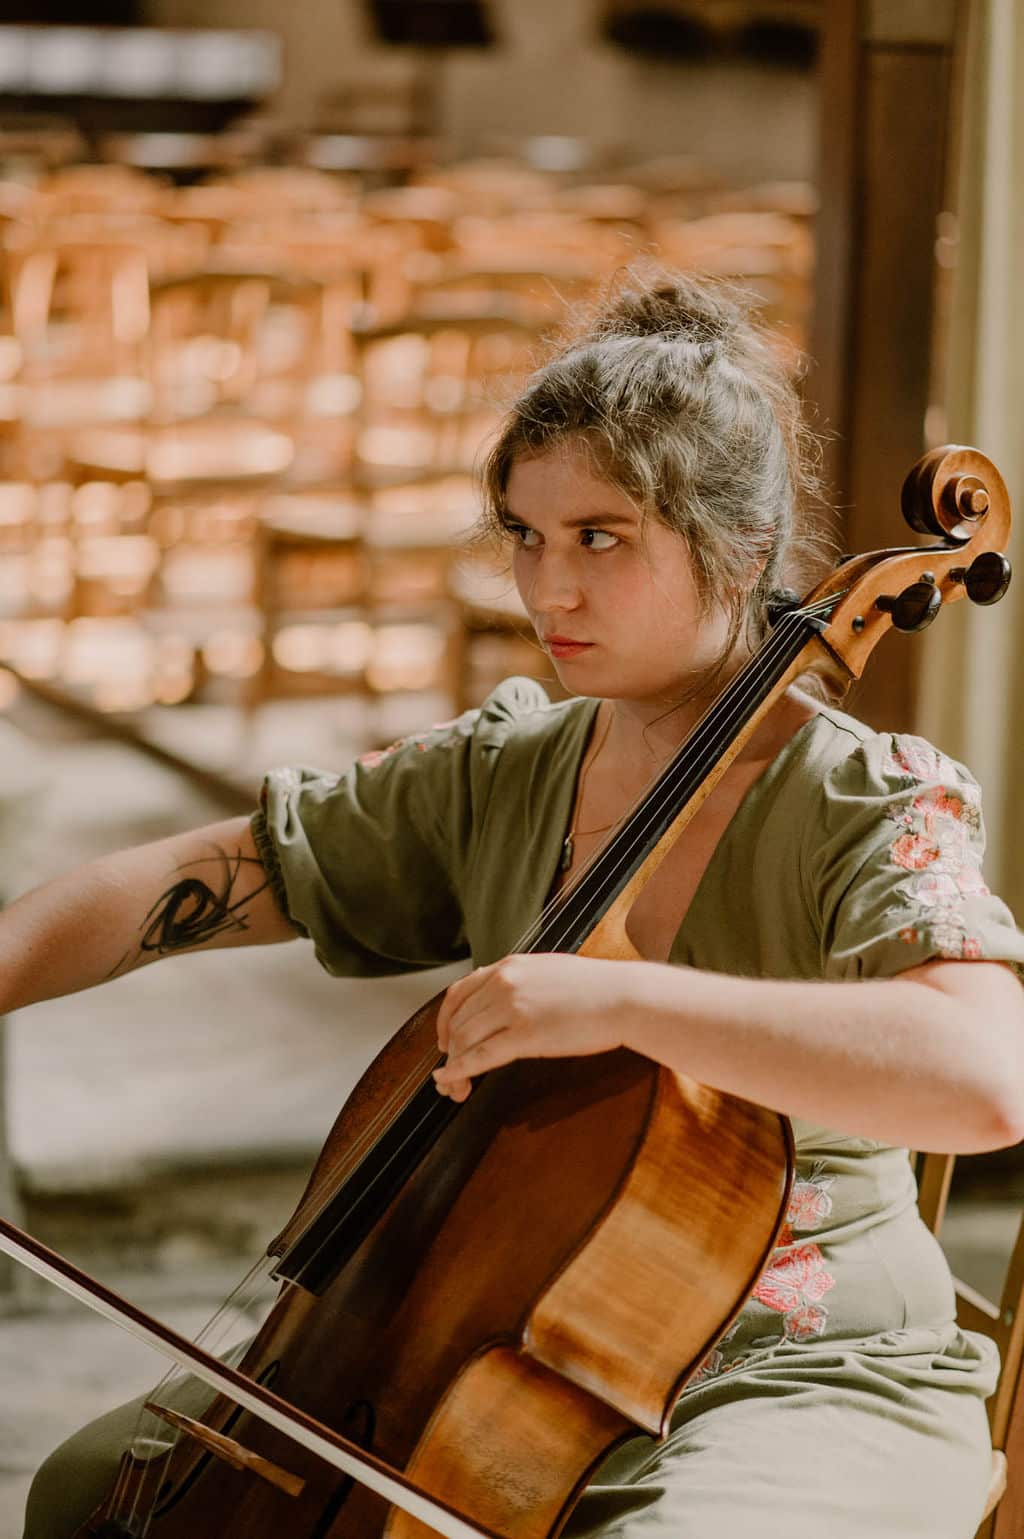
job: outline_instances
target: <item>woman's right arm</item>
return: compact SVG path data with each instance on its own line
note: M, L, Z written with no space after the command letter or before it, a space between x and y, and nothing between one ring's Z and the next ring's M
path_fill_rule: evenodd
M187 951L278 942L296 938L297 932L280 910L254 842L248 818L240 817L100 858L27 893L0 913L0 1014L43 1000L89 988L164 957Z

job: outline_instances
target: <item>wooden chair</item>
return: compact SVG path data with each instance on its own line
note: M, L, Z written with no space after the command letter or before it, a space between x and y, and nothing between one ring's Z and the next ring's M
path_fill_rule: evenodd
M721 212L692 220L653 220L651 230L659 258L671 265L729 279L752 292L758 298L765 321L786 335L797 349L805 346L810 316L814 257L813 234L802 220L781 213L759 210Z
M492 156L467 159L450 165L431 167L414 178L415 184L447 189L456 196L461 211L485 218L495 218L528 210L544 210L552 207L558 188L557 181L550 175L527 165L518 158Z
M983 1519L976 1539L1018 1539L1024 1528L1024 1337L1024 1224L1022 1220L1007 1272L1000 1300L996 1303L955 1277L958 1324L991 1337L1000 1351L1001 1367L997 1388L988 1405L993 1448L991 1477ZM917 1156L919 1208L926 1225L939 1237L946 1209L956 1159L952 1156L928 1153Z
M10 343L17 351L17 367L5 388L11 400L0 406L0 418L9 423L12 448L9 463L11 471L40 479L57 474L68 435L96 425L143 420L152 409L152 395L145 367L144 347L151 323L150 286L156 274L197 259L197 240L187 231L163 228L157 220L133 217L115 221L92 214L76 215L39 227L26 221L4 233L6 308L10 318Z
M453 562L449 582L457 620L452 649L452 692L456 714L478 705L501 679L517 673L532 676L552 672L536 640L509 571L501 569L501 563L468 551Z
M163 185L159 178L127 166L94 164L80 164L63 167L38 183L36 191L38 203L52 214L84 212L152 213L158 208Z
M500 419L499 403L508 398L534 366L540 340L539 329L514 306L461 307L444 298L428 308L426 295L418 311L390 324L359 326L352 332L361 390L352 481L359 490L472 470L482 441Z

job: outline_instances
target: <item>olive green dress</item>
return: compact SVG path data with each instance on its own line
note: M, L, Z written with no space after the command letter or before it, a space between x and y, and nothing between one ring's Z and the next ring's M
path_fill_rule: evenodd
M984 1403L997 1375L992 1343L957 1330L950 1277L939 1247L920 1221L907 1153L861 1137L796 1122L797 1178L779 1244L728 1337L716 1345L681 1398L667 1441L634 1440L607 1461L570 1519L571 1539L687 1539L699 1535L837 1539L970 1539L981 1516L990 1458ZM253 830L279 900L331 974L371 977L468 958L480 966L514 950L543 907L553 884L597 701L581 699L551 705L537 684L513 678L495 690L482 709L363 758L343 777L306 769L283 769L268 776ZM671 952L670 961L710 971L764 978L852 980L893 976L930 958L991 958L1024 966L1024 937L981 877L982 832L978 788L967 772L920 739L876 734L840 711L825 709L798 731L746 795L707 866ZM41 1471L30 1501L26 1539L66 1539L69 1519L53 1492L61 1486L94 1489L132 1426L127 1407L64 1444Z

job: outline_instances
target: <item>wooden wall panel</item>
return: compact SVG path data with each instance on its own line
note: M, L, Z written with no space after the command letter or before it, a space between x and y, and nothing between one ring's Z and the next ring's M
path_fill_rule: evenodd
M841 541L850 552L912 541L898 511L898 494L903 475L925 448L924 425L932 366L935 279L934 250L938 214L946 204L955 32L952 7L941 5L925 13L911 0L826 0L822 60L819 261L812 354L817 361L806 391L831 439L825 465L842 524ZM889 636L851 699L851 708L876 727L907 730L913 727L918 642L912 638Z

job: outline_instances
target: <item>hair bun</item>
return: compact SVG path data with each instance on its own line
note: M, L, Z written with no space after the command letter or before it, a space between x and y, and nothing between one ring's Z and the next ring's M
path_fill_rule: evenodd
M691 343L709 349L704 361L709 362L721 345L733 340L747 320L746 310L728 286L704 278L689 283L684 275L671 278L665 277L644 287L623 287L597 315L591 333L593 337L630 336L657 336Z

